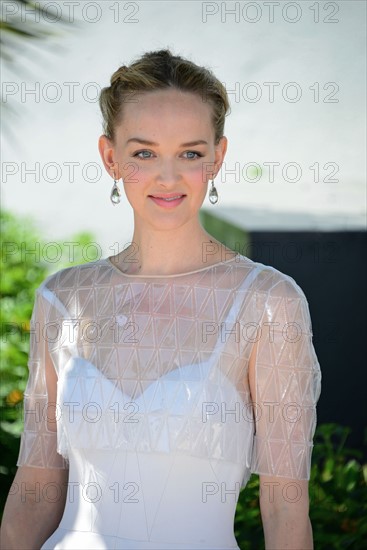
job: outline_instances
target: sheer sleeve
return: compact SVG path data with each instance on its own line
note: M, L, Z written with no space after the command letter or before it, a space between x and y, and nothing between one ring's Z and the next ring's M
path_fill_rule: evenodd
M264 475L285 477L296 479L309 479L314 434L316 426L316 404L320 395L321 383L321 374L319 364L312 341L312 328L308 302L302 290L290 276L275 282L265 295L264 302L265 306L261 324L261 335L256 345L255 368L255 394L252 398L254 402L255 428L251 465L251 472Z
M48 348L48 338L53 324L50 320L50 308L49 304L42 295L42 290L44 282L36 290L34 304L30 324L30 346L28 360L29 375L24 395L23 413L24 417L24 427L21 436L21 443L17 462L17 466L29 466L41 468L63 469L68 467L67 461L57 452L56 403L57 375Z

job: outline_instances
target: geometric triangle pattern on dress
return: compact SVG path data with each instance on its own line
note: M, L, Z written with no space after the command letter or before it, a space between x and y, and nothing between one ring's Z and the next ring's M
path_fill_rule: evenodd
M218 488L244 487L251 473L309 480L313 437L316 425L316 404L320 394L321 372L313 345L310 313L305 295L293 278L239 254L229 260L187 273L165 276L124 275L108 258L63 269L47 277L37 289L31 320L30 348L28 361L29 377L24 398L24 430L17 464L45 468L69 468L69 497L62 522L50 541L77 544L70 532L89 532L88 544L96 547L129 548L182 548L195 544L202 548L237 548L233 533L233 519L237 499L222 501ZM190 522L198 528L185 533L187 522L166 524L175 494L181 494L180 502L175 502L175 514L190 515ZM248 372L250 359L255 363L255 390L251 395ZM201 531L201 544L193 533Z

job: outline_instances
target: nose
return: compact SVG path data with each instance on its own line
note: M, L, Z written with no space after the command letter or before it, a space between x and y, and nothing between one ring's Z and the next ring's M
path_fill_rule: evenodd
M156 182L166 187L173 186L180 180L181 176L177 168L176 163L174 159L162 159L162 161L160 162L156 178Z

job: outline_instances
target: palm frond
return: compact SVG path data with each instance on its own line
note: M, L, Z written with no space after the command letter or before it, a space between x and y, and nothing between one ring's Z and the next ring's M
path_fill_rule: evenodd
M13 4L17 5L19 9L15 10L13 14L7 14L6 21L3 9L0 19L0 31L2 35L1 44L11 49L14 39L19 40L20 43L30 40L43 40L58 34L55 30L55 23L52 24L53 30L50 30L51 23L47 22L47 18L51 18L55 15L53 11L46 3L45 7L38 2L34 2L30 0L13 0ZM70 25L71 21L64 16L60 15L57 22L57 28ZM0 59L7 62L12 62L14 57L9 53L4 54L3 48L0 49ZM30 21L29 19L22 17L22 11L27 7L27 13L35 12L35 21Z

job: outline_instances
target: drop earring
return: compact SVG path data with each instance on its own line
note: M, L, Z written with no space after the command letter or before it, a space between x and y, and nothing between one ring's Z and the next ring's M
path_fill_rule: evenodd
M211 185L212 185L210 190L209 193L209 201L213 204L217 203L218 199L218 194L215 186L214 185L214 180L212 180Z
M115 178L115 174L113 175L114 179L114 184L111 191L110 198L111 201L113 205L117 205L121 200L121 194L119 189L117 185L117 182Z

